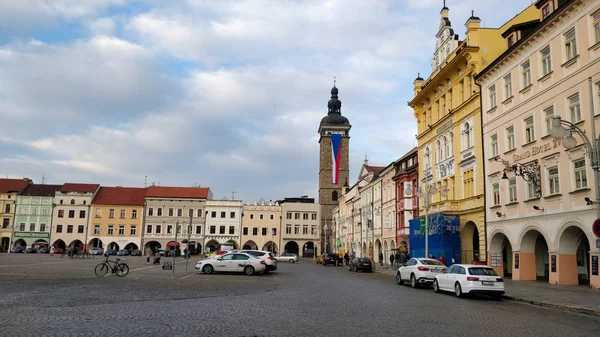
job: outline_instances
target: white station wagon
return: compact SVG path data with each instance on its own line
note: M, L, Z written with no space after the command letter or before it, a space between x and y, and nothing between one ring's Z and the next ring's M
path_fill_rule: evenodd
M476 293L489 295L498 300L505 291L503 278L499 276L495 270L489 266L483 265L459 264L454 264L442 273L435 276L433 287L434 292L445 291L454 292L458 298L466 294L471 294Z
M219 256L213 259L208 259L197 261L195 268L199 272L206 274L210 274L214 272L236 272L243 273L247 275L253 275L256 273L264 273L266 269L265 261L257 258L250 254L239 252L234 253L230 253Z

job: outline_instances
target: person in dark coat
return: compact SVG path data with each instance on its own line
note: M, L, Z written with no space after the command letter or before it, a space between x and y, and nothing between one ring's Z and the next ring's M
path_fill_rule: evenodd
M347 267L349 264L349 256L347 252L344 255L344 262Z
M384 257L382 252L379 252L378 259L379 257L379 261L381 266L383 265Z
M390 266L393 267L394 265L394 254L390 254L389 261L390 259Z

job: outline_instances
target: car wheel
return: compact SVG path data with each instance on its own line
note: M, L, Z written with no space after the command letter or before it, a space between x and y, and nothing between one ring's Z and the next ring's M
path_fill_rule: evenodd
M396 275L396 283L399 285L403 285L403 280L402 280L400 272L399 271Z
M255 271L254 267L250 266L246 266L244 269L244 273L249 276L254 274L255 272Z
M439 285L437 279L435 279L433 283L433 291L437 293L438 291L439 293Z
M206 274L211 274L213 271L213 267L210 265L205 265L202 269L203 273Z
M413 288L417 288L418 286L416 278L415 278L414 274L411 274L410 280L411 282L411 287Z
M463 295L461 286L459 282L456 282L455 287L455 293L456 297L462 297Z
M290 262L288 263L294 263L296 262L292 259L288 261Z

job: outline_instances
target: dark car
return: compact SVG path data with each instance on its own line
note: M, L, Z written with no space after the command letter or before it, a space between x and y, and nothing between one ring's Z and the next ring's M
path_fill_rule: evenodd
M38 255L39 254L48 254L50 251L50 249L46 247L43 247L37 250Z
M125 249L123 249L119 250L116 254L118 256L129 256L130 254L130 252L129 251Z
M9 252L14 253L24 253L26 249L26 247L24 246L17 246L10 250L12 251Z
M116 251L112 249L109 249L105 251L104 255L107 256L112 256L117 255L117 251Z
M141 250L137 249L135 249L131 251L131 256L142 256L142 254Z
M336 253L328 253L323 256L323 260L322 264L325 266L331 264L332 264L335 266L339 265L339 261L338 254Z
M355 258L350 261L349 266L349 270L357 272L357 271L362 270L363 272L368 271L368 272L372 272L372 265L371 261L367 258Z
M29 247L31 248L26 248L25 253L37 253L38 249L37 248Z

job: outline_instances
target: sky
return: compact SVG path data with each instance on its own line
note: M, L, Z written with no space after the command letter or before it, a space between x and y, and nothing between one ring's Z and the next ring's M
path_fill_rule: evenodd
M416 146L416 121L407 103L413 98L413 82L419 71L425 79L430 73L442 0L279 0L275 1L181 0L0 0L0 177L31 178L36 183L82 182L139 187L147 185L211 187L215 199L234 197L249 202L301 196L318 197L319 121L325 116L335 76L344 115L350 120L350 184L355 182L366 155L370 165L386 166ZM473 9L485 27L498 27L531 4L533 0L447 0L452 26L462 41L465 30L464 24Z

